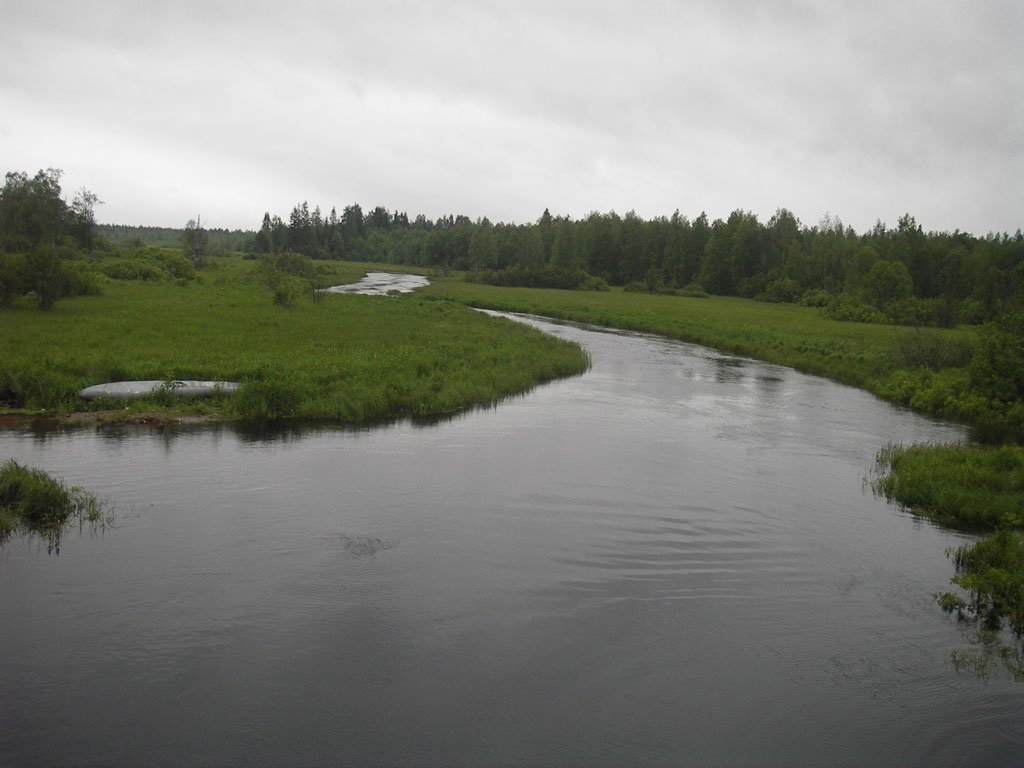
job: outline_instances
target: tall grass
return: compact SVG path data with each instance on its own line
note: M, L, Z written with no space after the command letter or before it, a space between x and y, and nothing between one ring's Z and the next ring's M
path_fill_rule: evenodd
M59 551L61 537L66 527L73 522L101 523L103 519L103 508L98 499L78 486L68 486L39 469L26 467L12 459L0 465L0 546L15 533L21 532L42 537L47 541L48 551Z
M991 530L999 526L1024 526L1024 446L940 445L919 444L909 446L889 445L881 450L876 459L877 476L872 485L878 493L911 509L915 513L945 526L973 530Z

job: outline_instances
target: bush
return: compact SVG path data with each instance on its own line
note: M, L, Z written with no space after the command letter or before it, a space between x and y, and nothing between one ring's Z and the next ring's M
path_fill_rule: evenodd
M1024 314L1005 315L982 329L977 349L969 364L971 382L980 393L1004 405L1021 402L1024 398Z
M939 300L910 297L889 302L884 305L883 310L891 322L897 325L935 327L943 325L942 306Z
M106 261L100 265L100 271L111 279L127 281L162 281L170 279L170 274L160 265L147 260L132 258L118 259Z
M481 283L503 287L524 287L571 290L606 290L607 286L600 288L604 281L591 276L582 270L564 269L550 266L540 267L526 267L519 264L504 269L479 272L472 278Z
M965 299L959 306L957 310L957 321L962 324L979 325L985 322L987 318L985 307L983 303L974 299Z
M826 307L833 300L833 295L822 289L812 289L804 292L800 297L799 302L802 306L813 307Z
M154 258L173 279L190 281L195 279L196 273L195 268L191 261L180 253L164 249L160 249L154 254Z
M883 323L887 321L885 316L872 306L861 303L848 294L835 294L823 310L825 316L831 319L842 321L869 323Z
M709 298L709 294L705 290L699 282L693 281L677 291L678 295L690 298Z
M293 308L302 296L313 294L313 283L317 278L317 268L311 259L301 253L283 252L277 254L265 256L261 259L258 269L261 282L272 291L274 303L287 308Z
M784 278L770 282L766 289L758 298L760 300L772 303L795 303L801 296L801 290L799 284L794 280L790 278Z
M923 367L936 371L948 368L965 368L971 359L972 347L968 341L961 339L946 339L936 332L927 332L919 329L898 336L896 344L896 357L901 365L908 368Z

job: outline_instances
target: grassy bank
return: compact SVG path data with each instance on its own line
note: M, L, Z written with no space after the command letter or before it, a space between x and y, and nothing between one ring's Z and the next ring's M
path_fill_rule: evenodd
M292 309L274 305L270 290L260 281L255 262L226 258L217 260L192 281L105 281L101 295L61 300L51 312L39 312L26 298L0 310L0 389L22 409L66 412L85 409L180 410L243 419L284 418L320 418L360 422L404 416L433 416L495 401L541 382L584 371L589 361L578 347L513 322L486 317L459 304L413 294L385 297L331 294L299 300ZM99 382L138 379L212 379L242 382L242 389L232 397L185 401L169 399L85 403L76 396L81 388ZM366 272L366 265L332 262L318 278L324 284L354 282Z
M999 527L1018 527L1024 524L1024 447L1011 445L1001 446L957 445L930 445L886 446L877 457L879 476L874 486L879 493L944 526L972 531L989 531Z

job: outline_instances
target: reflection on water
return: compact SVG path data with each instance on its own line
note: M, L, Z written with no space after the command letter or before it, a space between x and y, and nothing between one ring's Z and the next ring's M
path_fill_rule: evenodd
M0 432L0 454L55 472L132 512L103 537L68 537L58 558L13 541L0 554L1 764L29 764L680 764L805 765L1006 764L1018 761L1024 744L1024 695L1011 683L958 674L949 661L962 638L932 600L952 575L943 551L966 538L909 517L862 490L862 481L884 442L957 439L963 430L895 410L864 393L783 369L659 339L536 322L548 331L585 343L594 363L590 373L427 427L405 421L356 430L321 425L101 430Z

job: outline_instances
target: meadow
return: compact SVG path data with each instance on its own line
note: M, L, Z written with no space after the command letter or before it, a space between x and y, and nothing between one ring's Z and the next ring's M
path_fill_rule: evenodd
M237 419L321 418L356 423L406 416L429 417L494 402L548 380L582 372L589 365L585 354L577 347L511 321L487 317L460 304L412 294L383 297L331 294L308 295L290 308L277 305L259 274L258 262L231 257L216 259L193 280L106 280L99 295L61 299L50 312L39 312L26 298L0 310L0 389L6 388L22 411L57 413L85 410L188 412ZM93 383L139 379L204 379L238 381L244 386L234 396L184 401L165 395L141 401L80 401L76 392ZM324 285L354 282L366 273L366 265L336 262L323 265L316 279Z

